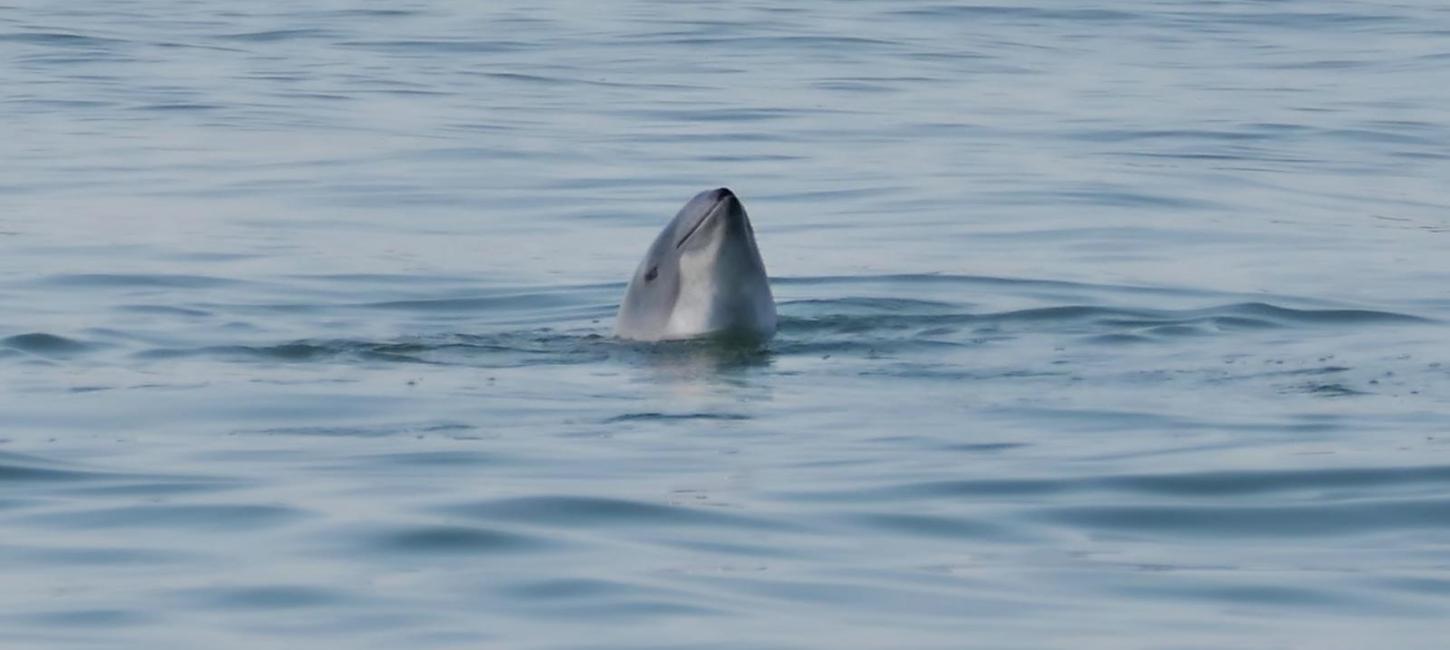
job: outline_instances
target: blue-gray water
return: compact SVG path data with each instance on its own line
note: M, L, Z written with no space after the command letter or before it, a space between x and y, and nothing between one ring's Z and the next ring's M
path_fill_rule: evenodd
M0 648L1440 648L1450 630L1450 48L1450 11L1443 2L1278 1L949 4L898 2L612 3L62 2L19 0L0 9ZM607 338L622 285L658 228L697 190L732 186L750 209L783 316L768 351L622 345Z

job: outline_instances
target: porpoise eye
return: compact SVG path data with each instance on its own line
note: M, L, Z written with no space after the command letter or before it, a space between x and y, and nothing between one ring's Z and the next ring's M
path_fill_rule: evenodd
M647 282L651 282L657 277L658 273L658 266L653 266L645 273L644 280Z

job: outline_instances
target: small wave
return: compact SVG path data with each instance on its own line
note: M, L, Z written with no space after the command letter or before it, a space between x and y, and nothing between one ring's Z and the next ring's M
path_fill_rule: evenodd
M607 359L611 351L598 335L572 335L541 331L516 331L487 336L459 334L391 341L337 340L302 340L269 345L220 345L189 348L155 348L135 353L136 358L151 360L193 357L210 357L240 361L268 361L292 363L357 361L438 365L466 365L480 367L509 367L579 363Z
M942 499L1060 495L1084 495L1092 493L1117 492L1149 496L1209 499L1291 493L1307 495L1368 493L1380 493L1393 488L1405 493L1435 494L1450 487L1450 465L1419 467L1349 468L1295 470L1245 470L1066 478L981 479L915 482L863 489L853 492L854 498L889 501L904 499ZM802 494L796 497L832 500L832 493Z
M750 416L740 414L722 413L677 413L644 412L640 413L630 413L612 417L606 419L605 423L649 421L707 420L748 420Z
M147 624L158 620L155 615L129 609L113 608L101 609L74 609L23 614L22 619L34 624L62 627L69 629L80 628L107 628Z
M344 437L374 438L408 434L410 435L470 431L476 428L471 425L454 422L432 422L434 423L361 425L353 426L319 426L277 427L264 429L236 431L240 434L257 435ZM464 457L457 457L456 462L463 462Z
M1298 392L1323 397L1349 397L1371 394L1367 392L1355 389L1340 383L1307 382L1288 387L1287 392Z
M435 468L455 467L467 469L494 466L507 466L516 467L522 465L524 461L519 458L490 453L454 449L447 451L425 452L398 452L368 455L349 459L348 466L365 466L392 469L408 467L413 468ZM456 425L433 429L430 431L453 431L472 430L472 426Z
M54 463L30 456L19 454L0 452L0 484L39 481L80 481L111 477L109 474L72 469Z
M82 353L96 349L98 345L47 333L36 332L7 337L0 340L0 347L8 348L43 356L55 356L64 357Z
M238 609L271 610L306 608L337 605L352 599L339 591L317 587L300 585L268 584L251 586L223 586L181 590L175 594L191 605L226 611L233 611Z
M347 537L358 540L369 550L392 555L401 554L425 556L455 556L460 555L528 552L544 550L559 546L557 542L540 537L490 528L450 525L396 527L364 533L348 532Z
M324 38L332 36L336 33L326 30L314 28L296 28L237 33L218 36L217 38L225 40L268 43L295 40Z
M843 518L850 524L868 528L916 536L937 537L962 540L967 539L977 539L987 541L1022 541L1025 537L1004 526L986 521L953 516L891 512L873 512L869 513L855 513Z
M199 275L161 274L90 273L92 274L64 274L49 276L38 280L37 284L44 286L71 287L103 287L152 288L184 288L195 289L212 288L239 284L236 280Z
M1419 529L1450 530L1450 499L1379 499L1372 501L1318 504L1285 504L1261 506L1233 506L1139 505L1055 507L1042 509L1037 515L1045 520L1077 527L1112 531L1117 533L1204 535L1219 537L1267 537L1345 535L1383 535L1390 531Z
M1412 315L1380 311L1356 309L1296 309L1277 306L1265 303L1253 302L1234 304L1202 311L1210 311L1245 316L1258 316L1290 323L1352 324L1359 323L1429 323L1436 322L1430 319Z
M220 532L247 530L284 524L300 518L305 514L301 510L282 506L251 504L179 504L175 505L142 505L34 514L27 517L31 520L40 521L51 526L79 529L144 528L172 528Z
M1119 23L1143 19L1143 14L1107 9L1055 9L994 5L937 5L926 7L892 11L893 15L936 19L944 18L981 19L1002 18L1033 22L1056 21L1071 23L1087 22L1092 23Z
M508 498L447 507L444 512L490 521L500 520L539 525L574 527L613 526L716 526L735 529L744 528L777 528L782 526L772 521L730 512L696 506L689 507L618 498L573 496L533 496Z
M1323 326L1352 326L1376 324L1423 324L1436 322L1426 318L1402 313L1357 309L1297 309L1261 303L1237 303L1205 308L1174 310L1116 307L1083 304L1040 307L994 312L971 313L964 308L933 301L852 297L833 300L794 301L781 303L781 331L796 335L884 333L894 331L917 335L930 330L941 335L964 329L973 334L997 331L1081 334L1087 336L1087 341L1108 344L1138 343L1232 332L1312 325Z
M537 46L529 43L498 40L440 40L373 40L363 41L357 40L343 41L335 44L340 47L403 53L432 54L455 52L480 53L504 53L531 50Z
M0 42L13 42L28 43L61 47L101 47L129 43L121 39L92 36L65 32L15 32L11 33L0 34Z
M589 578L555 578L519 582L501 587L500 591L508 595L530 601L556 602L581 599L602 600L614 600L624 596L637 596L661 593L663 590L609 580Z
M803 35L783 36L690 36L684 37L674 36L653 40L660 44L706 47L715 46L722 46L730 48L778 48L792 50L799 48L826 48L843 47L856 49L875 48L898 48L900 43L889 40L850 36Z
M129 110L146 111L178 112L193 111L208 111L221 109L224 106L217 104L209 104L193 102L162 102L160 103L151 103L134 106Z
M198 318L211 316L213 313L205 310L167 305L122 305L116 309L135 313L192 317Z

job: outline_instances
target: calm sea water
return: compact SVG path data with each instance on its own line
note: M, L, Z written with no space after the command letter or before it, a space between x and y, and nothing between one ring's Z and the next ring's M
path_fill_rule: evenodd
M44 2L20 0L0 9L0 648L1440 648L1450 630L1450 39L1450 11L1443 2L1270 1L957 4L883 1L699 3ZM657 229L697 190L728 184L750 209L780 304L782 331L766 351L620 344L607 337L624 282Z

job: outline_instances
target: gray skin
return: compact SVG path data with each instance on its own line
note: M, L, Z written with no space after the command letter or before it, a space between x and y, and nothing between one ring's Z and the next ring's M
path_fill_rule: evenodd
M745 208L727 187L699 193L684 206L654 241L634 274L618 312L615 333L619 338L642 341L678 340L705 337L739 338L765 341L776 331L777 315L766 273Z

